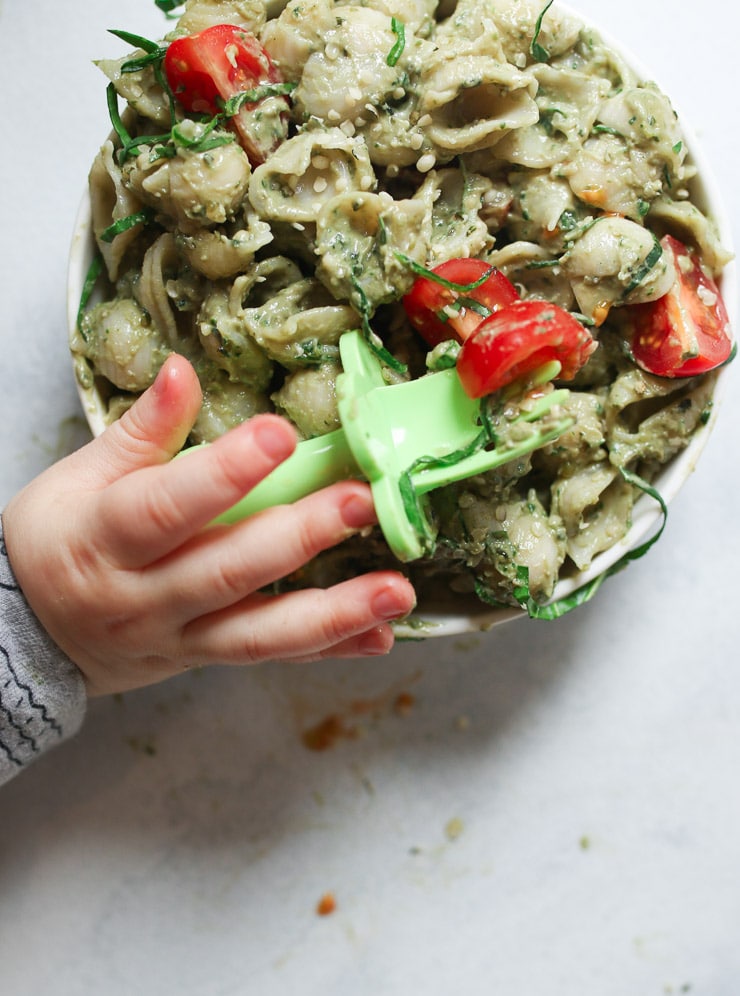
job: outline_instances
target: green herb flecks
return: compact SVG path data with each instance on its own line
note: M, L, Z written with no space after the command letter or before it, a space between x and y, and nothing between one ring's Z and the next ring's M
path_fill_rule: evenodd
M528 567L519 566L517 570L517 587L514 592L514 596L531 618L542 620L555 620L589 601L597 592L605 580L622 570L631 562L645 555L660 538L666 525L668 512L666 503L658 491L636 474L625 468L620 468L620 473L627 482L655 500L659 504L662 515L661 523L655 533L642 543L621 557L609 568L601 574L569 595L550 603L539 605L531 596L529 589Z
M553 259L537 260L532 260L526 263L524 268L531 270L550 268L557 267L560 263L560 258L551 258Z
M453 300L446 303L444 308L435 312L437 318L444 322L448 321L450 317L450 311L458 312L464 309L474 312L482 318L488 318L492 312L484 303L470 296L470 292L484 284L496 270L496 266L490 265L476 281L464 284L448 280L402 253L398 251L394 254L401 262L419 276L429 280L459 295Z
M267 83L239 93L221 103L219 112L214 115L191 115L191 119L205 126L198 137L188 136L181 126L176 107L176 101L164 72L163 61L168 47L126 30L111 29L110 33L144 52L143 56L133 58L122 63L121 73L131 73L151 68L169 103L171 128L169 132L132 137L125 128L119 111L117 93L113 82L107 87L107 101L110 118L120 144L117 154L119 165L138 154L143 146L152 146L151 157L153 161L159 158L172 158L179 148L195 152L205 152L236 140L225 129L229 122L246 105L254 105L271 96L288 96L295 88L295 82ZM224 126L224 133L215 135L215 131Z
M121 73L131 73L139 71L149 66L161 64L168 46L163 46L156 42L134 33L119 29L109 29L109 33L135 48L144 50L144 55L124 62L121 66Z
M140 224L148 224L154 217L152 210L145 208L140 211L133 213L118 220L101 232L99 236L100 240L106 243L110 243L119 235L131 229Z
M116 89L113 83L109 83L106 90L106 94L108 110L111 123L122 147L127 147L132 142L132 138L123 124L120 114L118 104L118 97Z
M338 362L340 353L338 346L322 343L316 337L296 343L296 350L292 358L295 363L306 366L319 366L328 362Z
M607 134L616 137L623 138L623 135L616 129L610 126L596 123L592 128L592 132L596 134Z
M419 538L424 554L428 556L433 553L436 545L436 531L432 527L423 505L427 500L418 494L414 486L409 472L405 472L400 476L398 484L405 515Z
M391 29L396 38L396 40L386 58L386 64L390 67L394 67L398 62L404 50L406 42L405 35L405 26L404 22L393 16L391 22Z
M538 17L535 26L535 31L530 46L530 53L533 59L537 62L548 62L550 57L549 51L539 43L539 38L542 28L543 18L555 0L548 0Z
M496 443L490 419L485 416L482 420L482 428L479 434L466 446L441 457L423 456L417 459L399 478L399 488L406 516L420 538L425 554L430 555L434 553L436 542L436 532L431 525L425 506L428 499L419 494L413 483L413 475L419 471L451 467L474 455L491 443ZM482 413L485 405L481 405Z
M83 316L91 298L98 280L103 270L104 262L102 256L96 252L91 262L84 280L77 311L76 326L83 340L87 341L83 328L82 322Z
M484 284L497 269L492 264L477 280L464 284L458 283L445 278L412 259L400 251L396 251L395 255L397 259L419 276L423 277L448 289L460 294L466 294Z
M222 122L236 115L245 104L256 104L271 96L288 96L298 85L294 82L265 83L250 90L240 92L223 103L223 109L221 114L217 116Z
M154 0L156 7L165 14L168 19L177 19L179 16L179 8L184 6L182 0Z
M632 277L623 294L624 299L641 284L656 265L662 257L663 251L662 246L655 235L653 235L653 246L647 255L634 272Z
M371 308L366 293L358 281L357 276L353 274L350 279L354 292L357 298L357 308L361 317L363 335L368 346L382 363L398 373L407 373L407 366L399 360L386 348L378 334L373 330L370 322Z

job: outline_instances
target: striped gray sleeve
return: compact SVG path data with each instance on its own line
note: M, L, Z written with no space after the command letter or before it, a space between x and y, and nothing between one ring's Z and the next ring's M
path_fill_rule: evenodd
M85 714L86 696L82 675L76 666L50 638L34 614L20 589L8 560L0 520L0 784L5 783L23 768L50 748L76 733L81 725Z

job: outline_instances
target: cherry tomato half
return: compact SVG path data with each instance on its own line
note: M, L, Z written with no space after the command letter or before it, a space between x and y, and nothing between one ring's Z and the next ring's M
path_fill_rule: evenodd
M477 329L462 345L457 363L457 370L464 390L471 398L483 397L553 361L558 361L561 367L558 379L571 380L597 346L588 330L569 313L555 304L538 300L520 300L500 309L482 322Z
M631 351L635 362L647 372L663 377L680 377L698 375L716 367L728 359L733 348L728 315L718 287L712 278L705 273L695 255L676 239L669 235L660 240L664 251L672 255L677 279L667 294L652 302L629 306L629 314L633 324Z
M475 283L488 273L488 277L479 286L456 290L428 277L419 277L402 301L410 322L431 348L448 339L465 340L488 314L520 298L512 283L498 270L482 260L473 258L455 258L438 265L431 272L449 283L465 288Z
M175 39L168 46L164 60L164 68L168 83L175 97L188 112L213 115L221 112L223 102L241 93L255 88L262 84L282 82L282 78L263 47L253 35L236 25L228 24L216 24L196 34ZM271 137L269 147L265 147L264 137L257 134L249 118L256 104L244 104L233 120L240 142L254 165L263 162L285 136L278 135ZM287 99L280 97L285 103L285 112L289 109Z

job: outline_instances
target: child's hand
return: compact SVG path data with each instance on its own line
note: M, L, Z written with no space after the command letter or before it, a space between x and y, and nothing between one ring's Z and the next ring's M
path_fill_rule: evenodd
M55 641L82 670L90 694L111 693L159 681L190 667L213 663L244 664L275 658L294 661L379 654L391 649L394 634L386 621L406 615L414 606L413 588L399 573L369 573L324 590L310 589L270 597L257 591L298 568L325 549L375 521L370 489L360 481L338 483L291 506L271 508L235 525L206 528L213 518L234 504L294 450L295 435L288 422L272 415L257 416L186 459L170 460L183 445L202 401L197 377L186 359L170 356L154 384L123 417L98 438L43 473L10 502L3 514L6 544L15 575L35 613Z

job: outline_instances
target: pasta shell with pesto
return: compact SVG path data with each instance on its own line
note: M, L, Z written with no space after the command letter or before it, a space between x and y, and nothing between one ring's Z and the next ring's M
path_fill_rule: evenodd
M122 70L123 65L146 54L140 49L115 60L99 60L95 64L113 84L119 97L127 102L129 108L161 128L167 127L171 120L171 111L169 98L151 65L132 72Z
M293 223L311 223L316 219L325 204L337 195L353 191L366 191L375 188L376 179L364 140L359 137L348 137L339 127L325 130L307 130L285 141L266 162L255 169L249 187L249 201L262 218Z
M630 220L616 216L604 216L589 224L560 260L560 266L570 281L581 312L600 324L613 306L651 301L664 295L672 285L675 275L672 263L650 231Z
M553 513L561 518L565 528L567 554L579 570L585 570L597 554L612 546L626 535L630 523L633 504L632 488L621 476L618 469L608 462L598 462L582 467L570 475L557 478L551 487Z
M217 285L203 300L197 319L197 335L205 355L213 365L226 373L231 381L245 383L260 391L266 391L272 381L274 373L274 364L249 333L244 323L237 300L228 285Z
M499 39L507 59L517 66L532 58L531 52L535 38L543 54L555 60L576 46L582 33L582 24L578 18L560 9L557 4L545 6L542 0L487 0L486 7L498 31Z
M149 316L154 327L171 348L176 348L180 338L176 309L168 287L169 281L177 275L180 261L173 234L163 233L147 250L142 261L140 277L135 286L136 298Z
M115 158L113 143L109 140L104 143L93 162L89 175L89 187L91 207L91 224L98 250L103 260L110 280L115 281L121 273L127 253L136 241L143 227L141 223L123 229L111 239L101 237L113 225L139 213L143 205L138 196L124 183L120 168Z
M264 25L266 17L265 4L260 0L186 0L182 14L178 19L177 34L196 34L214 25L227 23L239 25L256 35Z
M150 146L123 167L125 183L143 202L153 208L165 223L186 233L223 224L233 219L240 210L248 191L251 173L249 159L239 144L224 134L225 143L204 151L199 151L186 147L178 147L174 156L162 158ZM184 122L179 126L195 143L203 132L203 126L192 122Z
M502 139L496 154L510 162L533 169L549 168L568 159L581 145L585 136L590 134L602 104L610 89L608 81L573 70L553 67L546 64L537 64L527 71L537 82L536 102L538 107L538 119L526 127L517 129Z
M273 241L273 234L270 226L253 211L249 211L228 226L221 226L214 230L202 229L190 234L180 234L177 238L178 248L189 266L208 279L214 281L232 277L248 269L254 260L255 254Z
M675 380L655 377L638 369L631 369L619 375L610 388L605 405L606 436L613 462L621 466L635 465L641 462L655 466L662 465L684 447L688 439L705 420L710 407L715 375L698 380Z
M83 355L92 361L99 375L105 378L122 391L140 393L151 385L170 350L164 338L151 321L148 314L134 299L121 298L108 302L101 302L90 310L82 320L81 333L83 341Z
M303 367L293 371L288 374L279 390L272 394L271 399L279 412L289 418L294 424L303 438L313 438L332 431L340 427L341 423L338 411L336 388L336 379L341 370L340 364L335 361L326 361L314 366Z
M310 56L323 48L325 34L336 24L336 5L330 0L290 0L276 17L269 19L260 33L260 41L284 79L293 82L298 81Z
M299 118L306 120L313 117L335 124L346 121L352 123L366 115L368 106L377 107L398 89L400 66L389 63L388 56L396 42L390 18L381 12L369 8L347 4L338 7L332 28L323 36L321 48L312 52L304 65L300 80L292 96Z
M422 93L418 106L422 119L429 118L423 132L440 159L448 160L457 155L495 146L509 131L532 125L538 120L538 109L534 99L537 87L536 80L508 64L496 62L486 55L462 53L447 49L423 72L420 84Z
M251 272L235 280L231 291L232 299L230 307L248 333L267 356L289 370L313 363L320 363L338 356L338 341L343 332L359 326L358 314L348 305L338 303L315 277L302 278L296 267L292 279L286 279L289 271L276 269L269 259L263 264L257 264ZM262 280L270 286L269 293L265 291ZM251 296L254 289L258 291L256 300Z
M358 311L372 312L381 304L395 299L413 284L414 274L398 257L399 252L418 263L424 263L429 248L431 218L429 208L422 200L410 199L393 201L388 195L349 193L336 196L324 206L317 219L316 230L317 276L335 297L353 302Z
M463 174L460 170L451 168L430 171L415 197L428 205L431 218L430 243L428 258L430 265L454 258L461 258L480 255L492 247L494 240L484 217L486 197L493 191L493 181L476 173Z

